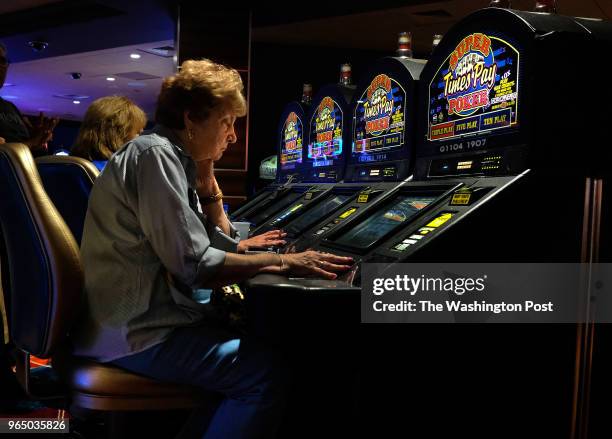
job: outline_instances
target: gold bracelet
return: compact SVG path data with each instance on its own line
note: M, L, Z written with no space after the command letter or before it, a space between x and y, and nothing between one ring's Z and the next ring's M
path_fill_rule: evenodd
M204 197L200 198L200 202L202 206L205 206L211 204L220 200L222 200L223 196L223 194L220 190L218 193L207 197Z

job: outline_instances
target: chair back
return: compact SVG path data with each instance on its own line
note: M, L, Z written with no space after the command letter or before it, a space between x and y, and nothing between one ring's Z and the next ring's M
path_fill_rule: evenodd
M18 143L0 144L0 224L5 243L6 261L9 275L8 284L10 299L10 337L17 347L38 357L47 358L60 346L72 324L80 303L83 283L83 273L77 243L62 217L45 192L33 158L28 147Z
M80 246L86 213L88 205L89 196L95 180L100 173L93 163L83 158L70 156L44 156L36 159L35 161L46 192L70 229Z

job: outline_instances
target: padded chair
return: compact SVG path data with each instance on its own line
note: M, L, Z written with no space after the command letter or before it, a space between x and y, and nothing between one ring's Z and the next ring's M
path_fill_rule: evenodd
M75 409L80 408L118 413L133 410L162 410L197 407L203 405L210 406L218 402L218 396L192 388L148 379L109 365L70 356L67 346L67 335L80 302L82 291L83 275L78 248L75 239L43 188L34 160L28 148L22 144L2 144L0 148L0 224L5 238L10 277L11 315L10 321L11 339L20 351L17 374L23 387L34 398L42 399L56 395L39 394L31 384L28 355L53 359L53 365L63 379L65 396L69 396Z
M36 159L35 161L46 192L70 229L78 244L80 245L89 196L94 182L100 173L94 164L88 160L79 157L65 156L44 156Z

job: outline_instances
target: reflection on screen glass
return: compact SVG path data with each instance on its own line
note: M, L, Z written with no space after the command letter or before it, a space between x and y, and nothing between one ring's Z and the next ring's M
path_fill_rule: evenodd
M254 216L249 216L245 219L249 222L254 226L258 226L276 212L281 209L287 206L298 198L302 196L303 194L299 192L291 192L287 194L279 200L274 201L266 208L262 210L256 209Z
M389 232L407 221L420 210L436 200L436 196L401 195L396 198L392 204L380 210L342 235L337 238L335 242L357 248L367 248L372 245Z
M333 211L351 197L349 194L339 194L328 198L311 209L289 224L285 229L285 231L291 234L296 234L301 232L308 228L321 219Z

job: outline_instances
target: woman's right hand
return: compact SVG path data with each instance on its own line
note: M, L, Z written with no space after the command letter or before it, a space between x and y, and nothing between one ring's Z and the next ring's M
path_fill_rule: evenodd
M281 255L283 266L282 273L300 276L312 276L321 277L327 279L335 279L337 276L336 272L341 272L349 270L353 261L352 257L345 257L317 251L310 250L304 252Z

